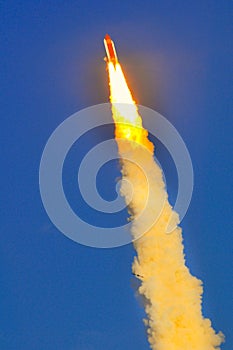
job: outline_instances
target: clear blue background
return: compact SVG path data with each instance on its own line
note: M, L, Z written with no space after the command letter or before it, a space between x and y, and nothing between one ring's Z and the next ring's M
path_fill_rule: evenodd
M195 186L192 202L187 215L182 223L187 263L193 274L202 279L205 287L203 308L205 316L210 317L216 330L222 330L228 339L222 349L231 349L233 344L232 329L232 188L232 137L233 123L230 114L232 107L231 69L232 51L232 2L215 0L197 1L76 1L13 1L1 2L1 110L2 154L1 183L2 213L1 225L0 350L52 350L131 349L136 350L149 349L142 320L143 310L135 296L136 281L131 274L131 264L134 254L132 245L107 250L85 247L71 241L59 232L49 220L41 202L38 185L38 170L42 150L50 134L63 120L76 111L88 106L108 101L108 84L104 60L103 36L108 33L114 38L123 67L137 102L156 110L168 118L176 127L184 139L192 157L195 175ZM168 189L173 203L177 189L176 176L174 166L162 146L158 145L157 155L164 168L168 183ZM104 170L112 174L106 188L100 180L100 188L107 195L111 181L111 194L114 198L114 177L119 175L117 164ZM73 181L76 167L75 148L67 166L66 182ZM71 194L74 203L76 196Z

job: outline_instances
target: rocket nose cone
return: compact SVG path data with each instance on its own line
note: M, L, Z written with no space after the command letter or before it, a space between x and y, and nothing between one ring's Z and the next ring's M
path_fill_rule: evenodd
M105 40L108 40L106 41L111 40L111 38L107 33L105 36Z

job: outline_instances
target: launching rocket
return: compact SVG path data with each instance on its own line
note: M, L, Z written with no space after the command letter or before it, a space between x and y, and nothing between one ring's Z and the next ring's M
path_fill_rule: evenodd
M107 62L112 62L114 66L115 67L118 62L117 56L115 48L114 43L111 39L111 38L107 33L104 39L104 43L107 56L106 59Z
M112 105L112 116L115 123L115 138L118 148L122 178L120 193L124 198L130 215L132 240L137 253L132 268L132 274L141 281L137 294L147 301L145 310L147 317L145 321L151 350L165 350L197 349L220 350L220 345L224 339L224 334L215 332L211 325L211 321L202 315L202 282L191 274L185 262L181 228L178 226L179 218L168 201L168 196L162 170L154 157L154 146L148 137L148 132L143 126L142 119L132 95L117 57L114 44L109 35L105 35L104 41L109 79L110 95L110 101ZM172 234L167 234L170 227L174 224Z

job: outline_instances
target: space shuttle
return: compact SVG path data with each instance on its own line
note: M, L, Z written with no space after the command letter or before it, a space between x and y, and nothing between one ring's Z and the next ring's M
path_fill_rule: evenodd
M111 38L107 33L104 39L104 44L107 56L105 60L110 63L110 62L113 63L115 69L117 62L118 64L118 60L114 43Z

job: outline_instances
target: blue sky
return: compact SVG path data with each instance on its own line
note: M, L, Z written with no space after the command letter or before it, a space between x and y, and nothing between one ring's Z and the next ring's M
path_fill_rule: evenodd
M115 41L123 68L137 102L156 110L166 117L180 132L190 152L194 167L195 185L191 207L182 223L187 263L193 273L204 281L203 311L205 315L211 318L214 328L225 333L227 340L221 349L230 350L233 341L232 330L232 202L231 195L232 189L231 156L233 123L230 114L232 107L231 65L232 53L232 1L127 1L121 2L95 1L13 1L1 2L1 81L2 154L4 163L1 173L2 212L1 229L0 350L50 350L149 349L142 320L143 310L134 296L136 283L131 274L131 264L134 254L132 245L114 249L96 249L82 246L68 239L56 229L50 221L41 202L38 183L39 162L46 141L55 128L66 118L82 108L108 101L108 85L104 60L103 36L108 32ZM164 169L172 203L177 192L177 180L174 165L163 147L157 144L157 156ZM75 187L75 171L79 152L74 147L67 163L65 178L68 196L73 204L78 198ZM116 163L106 169L108 181L99 185L103 195L114 195L114 178L120 174Z

